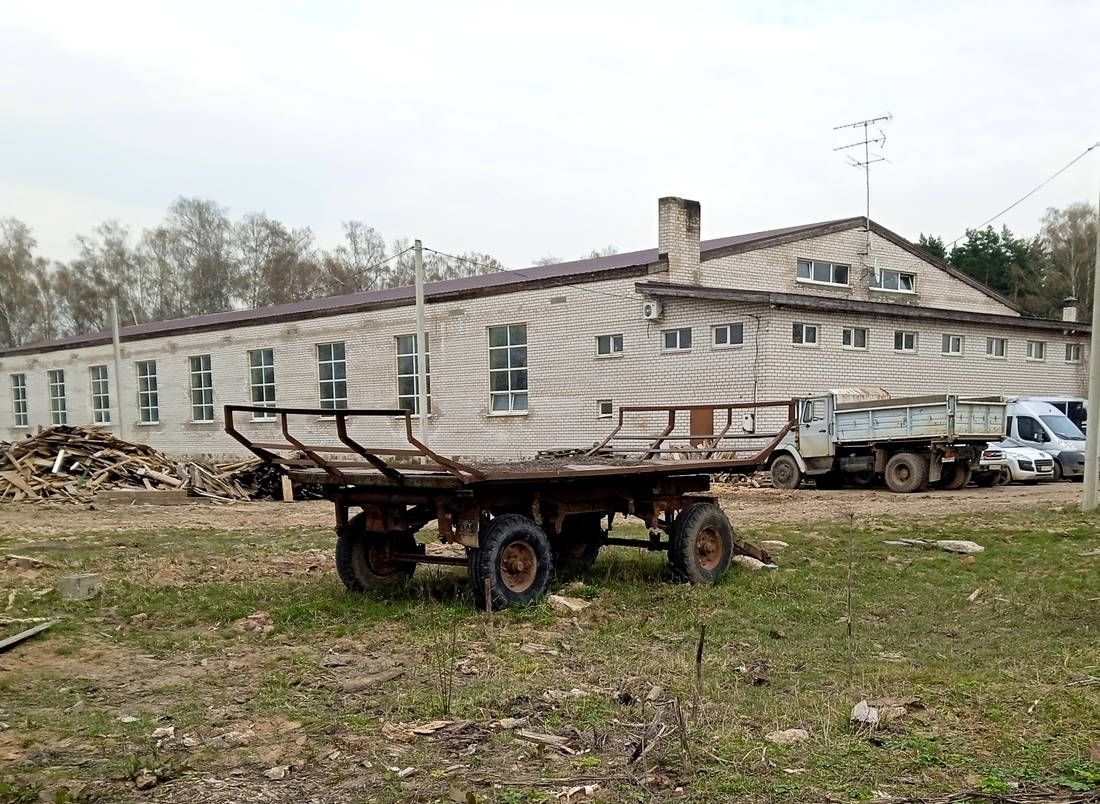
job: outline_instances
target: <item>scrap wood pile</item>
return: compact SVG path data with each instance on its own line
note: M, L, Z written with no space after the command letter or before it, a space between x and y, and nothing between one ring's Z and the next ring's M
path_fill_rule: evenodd
M193 495L228 500L281 498L280 470L253 459L232 463L210 464L197 461L176 461L148 446L124 441L101 429L60 425L11 443L0 442L0 501L43 500L88 502L100 491L132 490L137 491L177 490Z

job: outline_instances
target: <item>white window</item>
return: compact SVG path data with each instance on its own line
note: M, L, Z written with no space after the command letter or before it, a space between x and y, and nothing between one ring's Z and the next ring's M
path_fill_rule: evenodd
M597 402L598 408L598 418L610 418L613 414L613 404L612 400L600 400Z
M897 330L894 334L894 350L897 352L915 352L917 347L917 333L910 331L903 331Z
M818 325L802 323L794 323L792 331L792 343L796 345L817 345L818 341Z
M27 399L26 376L22 373L10 375L14 421L14 427L28 427L28 410Z
M275 373L273 349L258 349L248 351L249 366L250 392L251 403L256 406L274 407L276 398ZM252 415L252 420L267 420L275 418L275 413L257 412Z
M623 335L618 334L612 335L601 335L596 337L597 357L614 357L621 356L624 350L623 339Z
M942 337L942 354L946 355L959 356L963 354L963 336L958 335L944 334Z
M1027 359L1030 360L1041 361L1045 359L1045 342L1041 341L1027 341Z
M1065 362L1070 363L1079 363L1081 359L1081 346L1078 344L1065 344Z
M987 338L987 357L1002 359L1006 357L1007 351L1007 339L1003 338Z
M93 423L100 424L110 424L110 410L108 373L106 365L90 366L91 395L92 405Z
M191 356L189 360L191 408L192 414L192 421L196 423L210 423L214 421L213 390L211 356L207 355Z
M527 332L525 323L488 328L490 379L490 411L495 414L522 413L528 410Z
M743 344L743 323L735 323L716 326L713 329L713 345L718 348L722 348L735 346L739 346Z
M849 266L821 261L797 260L796 276L798 281L847 286L849 282Z
M865 328L844 328L842 334L842 347L848 349L866 349L867 345L867 338L868 330Z
M691 349L692 341L692 329L688 327L662 331L663 345L663 351L682 351Z
M51 422L55 425L62 425L67 423L67 413L64 370L49 370L47 375L51 416Z
M317 353L319 384L319 401L321 409L347 409L346 355L344 342L317 345Z
M156 361L140 361L136 363L138 386L138 419L140 424L159 424L159 400Z
M397 365L398 407L411 412L415 415L419 415L419 385L417 335L397 336ZM430 337L425 334L425 368L427 407L430 416L432 409L431 399L430 356Z
M911 273L888 269L879 269L877 279L873 272L869 282L870 289L911 293L915 292L915 274Z

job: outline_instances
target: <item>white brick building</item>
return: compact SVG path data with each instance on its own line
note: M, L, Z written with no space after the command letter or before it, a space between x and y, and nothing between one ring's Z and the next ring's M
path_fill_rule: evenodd
M1010 302L880 226L861 217L701 242L699 204L668 197L661 200L658 249L430 284L426 287L433 449L445 455L516 457L544 448L589 445L610 431L612 413L621 404L717 403L788 398L833 387L875 386L899 395L927 393L1085 395L1089 328L1077 322L1027 319ZM119 377L109 332L0 351L0 440L12 440L51 423L103 424L124 438L144 442L171 453L225 455L242 451L223 431L222 404L264 402L303 407L395 408L415 406L415 312L411 287L123 328ZM260 439L276 422L248 422L246 430ZM644 302L659 304L660 318L643 317ZM398 435L403 423L395 417L380 425ZM334 426L324 419L307 423L320 434Z

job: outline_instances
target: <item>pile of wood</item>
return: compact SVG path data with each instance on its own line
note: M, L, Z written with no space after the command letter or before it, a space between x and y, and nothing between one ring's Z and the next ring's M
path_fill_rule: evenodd
M0 442L0 501L43 500L89 502L100 491L151 491L164 490L185 491L190 495L227 500L241 500L281 497L279 471L254 459L231 463L209 464L197 461L176 461L148 446L124 441L101 429L62 425L51 427L34 436L10 443Z

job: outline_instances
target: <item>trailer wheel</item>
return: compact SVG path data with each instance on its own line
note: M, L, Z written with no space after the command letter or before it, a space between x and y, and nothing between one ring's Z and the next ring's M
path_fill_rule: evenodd
M670 560L674 568L693 583L702 584L712 583L729 569L734 549L733 533L728 517L718 506L711 503L696 503L680 513L674 522L670 550Z
M335 558L338 575L348 590L359 593L389 588L411 578L415 569L415 563L394 561L391 556L395 553L415 553L424 549L418 546L412 533L390 533L368 532L365 528L365 515L361 513L349 520L347 534L338 536Z
M1006 468L997 473L995 480L995 486L1001 486L1007 485L1012 482L1012 478L1010 470Z
M1008 473L1001 470L996 471L982 471L977 473L973 473L973 479L976 486L983 487L991 487L995 485L1000 485L999 479Z
M898 493L912 493L927 489L928 482L929 466L927 460L921 456L910 452L901 452L891 457L887 463L885 473L886 482L891 491Z
M842 488L845 482L845 477L842 472L834 471L830 471L823 474L813 476L817 489L824 490L832 490Z
M553 561L551 546L545 533L531 518L517 514L509 514L494 519L479 535L479 547L470 553L470 575L475 587L475 595L484 605L484 580L491 580L491 606L496 609L530 603L545 594L551 581Z
M860 488L867 488L872 486L879 482L879 477L874 471L866 470L848 474L848 481L853 485Z
M607 532L601 527L603 515L590 516L569 516L563 523L561 533L552 543L556 571L563 575L583 573L592 567L596 560Z
M965 487L971 478L972 472L972 466L967 462L957 462L945 466L946 471L941 471L941 479L935 484L936 488L943 490L959 490Z
M774 459L770 467L772 485L776 488L789 489L798 489L802 479L802 473L794 458L786 454L781 454Z

